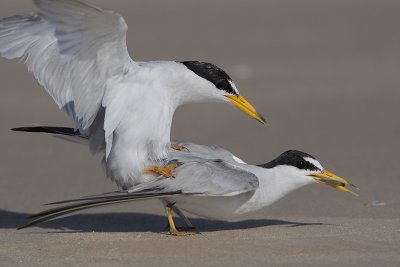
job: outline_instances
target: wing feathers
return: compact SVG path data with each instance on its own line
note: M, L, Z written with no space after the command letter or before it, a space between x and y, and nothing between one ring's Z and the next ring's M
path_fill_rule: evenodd
M57 105L73 119L76 127L86 132L95 118L100 107L103 95L107 88L108 82L113 76L121 74L125 69L132 66L126 45L126 36L127 26L123 18L115 12L103 10L93 6L83 1L73 0L34 0L35 5L39 8L40 13L12 17L0 20L0 54L8 59L21 58L40 83L53 98Z
M93 200L81 203L76 204L72 204L60 207L55 208L41 212L28 217L28 219L34 219L17 229L27 228L34 225L60 216L87 209L102 206L140 200L158 198L163 198L176 196L176 195L181 193L179 192L173 192L171 193L164 193L142 194L130 194L122 196L91 198L95 200ZM78 199L76 200L72 200L61 202L59 203L65 203L86 200L84 199Z

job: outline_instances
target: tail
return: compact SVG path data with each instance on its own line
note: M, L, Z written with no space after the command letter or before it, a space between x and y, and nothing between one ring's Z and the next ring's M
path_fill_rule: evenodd
M79 136L84 137L84 136L80 134L81 133L73 128L63 127L42 126L41 126L36 126L38 127L22 127L10 129L13 131L26 132L34 132L38 133L39 132L44 133L48 133L61 135L72 136Z
M39 126L35 127L22 127L10 129L13 131L24 132L43 133L47 133L54 134L56 138L62 139L62 140L79 144L86 145L88 144L88 136L84 135L82 135L79 131L74 129L74 128L63 127L43 126Z
M86 198L76 199L52 203L50 205L56 204L69 203L74 203L59 207L51 209L29 216L27 219L33 219L24 225L18 228L18 230L33 226L39 223L44 222L57 217L68 214L87 209L102 206L122 203L134 201L138 200L155 199L173 197L178 195L182 195L180 191L164 193L128 193L125 191L119 191L121 192L112 193L108 195L107 194L96 197L96 196ZM75 203L73 202L81 202L79 203Z

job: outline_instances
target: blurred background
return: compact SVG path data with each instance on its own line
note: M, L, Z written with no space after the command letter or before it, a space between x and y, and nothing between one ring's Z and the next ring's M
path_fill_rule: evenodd
M180 108L174 118L172 138L204 144L214 143L228 149L248 163L257 164L269 161L288 149L298 149L315 156L326 168L358 185L362 189L358 198L321 185L309 186L295 192L259 213L260 217L299 216L372 217L399 218L400 156L400 106L400 66L400 1L378 0L342 0L328 1L306 0L201 0L146 0L122 1L90 0L95 4L121 13L129 26L128 47L133 59L140 61L163 60L195 60L211 62L223 68L234 80L240 91L268 120L268 125L264 126L249 118L233 107L214 104L191 105ZM100 166L100 156L92 157L86 147L65 142L47 135L10 132L13 127L38 125L71 126L70 122L28 72L24 65L0 58L0 133L1 139L0 208L3 212L28 213L42 210L42 203L116 190L116 186L106 178ZM161 204L154 202L102 208L93 212L132 211L163 214ZM2 0L0 18L30 12L35 9L30 1Z

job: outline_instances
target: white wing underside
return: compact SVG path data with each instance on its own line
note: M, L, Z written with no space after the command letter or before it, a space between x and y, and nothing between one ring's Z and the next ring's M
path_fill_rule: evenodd
M115 12L103 10L77 0L33 0L34 4L38 7L40 13L12 17L0 21L0 54L8 59L20 58L54 100L59 107L74 121L75 127L85 134L89 134L90 128L102 107L106 107L106 103L102 103L103 97L122 75L135 66L128 53L126 45L126 36L127 26L123 18ZM114 114L111 107L107 112L107 117L111 117L113 121L104 121L104 111L96 129L101 130L102 135L99 142L104 144L104 140L108 141L107 150L111 150L112 140L112 134L121 119L121 113Z

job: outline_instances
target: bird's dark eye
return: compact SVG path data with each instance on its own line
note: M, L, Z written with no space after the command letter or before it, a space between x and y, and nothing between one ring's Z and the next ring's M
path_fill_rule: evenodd
M228 84L227 81L224 80L220 80L222 81L219 81L216 83L216 87L220 89L226 89L228 88Z

